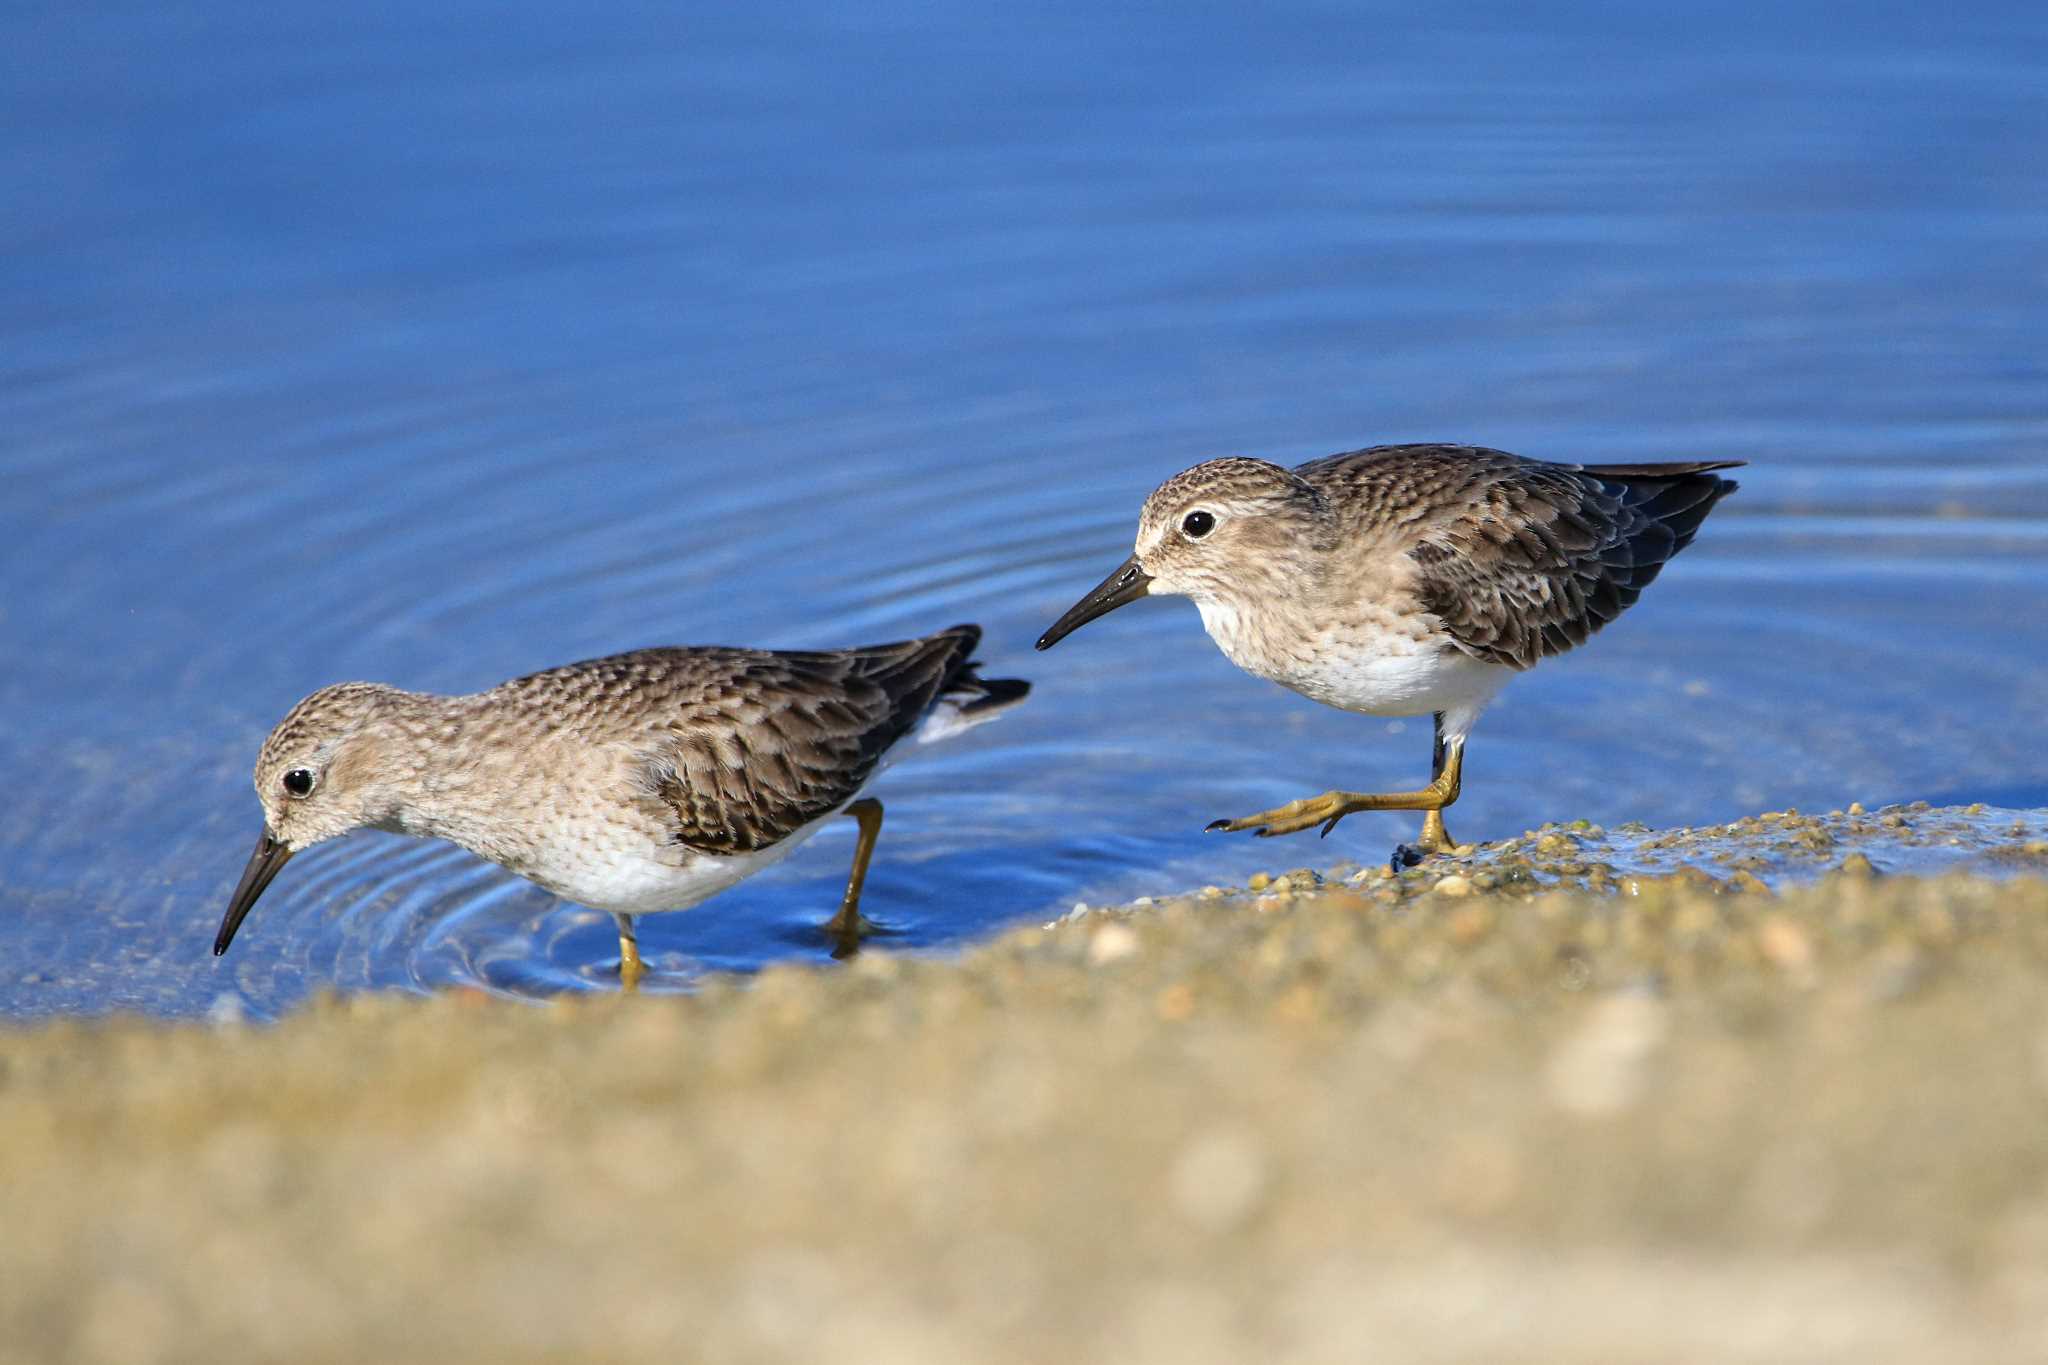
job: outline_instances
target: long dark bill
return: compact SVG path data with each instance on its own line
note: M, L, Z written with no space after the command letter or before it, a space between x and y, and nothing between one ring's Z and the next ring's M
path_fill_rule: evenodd
M1045 650L1082 625L1148 594L1151 579L1134 554L1057 620L1036 642L1037 650Z
M274 838L266 826L261 834L232 897L214 943L214 956L223 955L243 920L266 888L292 855L292 849Z

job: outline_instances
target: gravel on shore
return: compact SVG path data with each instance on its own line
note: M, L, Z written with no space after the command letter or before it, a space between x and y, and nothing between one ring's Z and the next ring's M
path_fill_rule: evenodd
M467 1360L1207 1361L2032 1360L2048 1355L2048 890L2020 841L2013 876L1888 877L1855 865L1777 895L1723 867L1662 876L1503 875L1500 857L1402 875L1301 874L1013 933L954 962L865 954L841 970L777 969L679 998L572 998L538 1007L474 995L325 999L273 1026L74 1019L0 1032L0 1361ZM1556 842L1533 863L1584 864Z

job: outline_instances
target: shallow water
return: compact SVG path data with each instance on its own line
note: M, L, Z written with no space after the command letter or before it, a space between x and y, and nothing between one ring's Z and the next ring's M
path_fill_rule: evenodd
M345 677L466 691L548 664L658 642L838 645L981 621L989 672L1034 678L1035 700L1001 724L893 770L868 906L909 947L945 946L1060 909L1386 848L1413 819L1354 817L1322 847L1203 836L1204 823L1328 787L1411 785L1427 766L1428 725L1348 718L1235 672L1183 603L1142 603L1037 656L1030 640L1127 551L1137 502L1165 474L1224 452L1296 460L1382 440L1463 438L1557 459L1747 458L1742 489L1633 613L1590 648L1517 682L1476 734L1454 831L1487 839L1554 818L1675 824L1896 799L2048 805L2048 371L2040 347L2048 290L2047 17L2019 3L1889 15L1800 6L1668 17L1617 5L1179 9L1113 16L1080 6L990 22L983 7L564 12L544 5L319 6L290 2L253 14L229 5L59 7L2 18L0 423L1 753L0 1011L279 1009L313 987L480 982L526 991L602 984L610 925L449 848L367 834L305 855L278 880L222 961L207 948L258 821L247 768L264 733L300 694ZM836 904L851 824L701 911L649 920L642 941L670 977L826 951L808 927Z

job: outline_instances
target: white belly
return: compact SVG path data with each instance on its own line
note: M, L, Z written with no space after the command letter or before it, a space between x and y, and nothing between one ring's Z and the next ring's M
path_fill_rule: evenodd
M605 912L634 915L691 908L785 858L825 823L829 816L804 826L774 846L754 852L725 855L706 854L679 845L658 843L636 829L616 827L579 831L580 837L553 840L536 864L512 869L562 898Z
M1445 645L1437 632L1403 627L1410 623L1369 620L1310 639L1262 634L1258 626L1222 603L1198 602L1206 629L1221 650L1241 668L1338 709L1379 716L1410 716L1444 712L1473 718L1514 675L1513 669L1475 659Z
M1427 649L1410 652L1333 651L1279 682L1313 699L1344 710L1379 716L1408 716L1482 709L1514 674L1510 669L1448 650Z

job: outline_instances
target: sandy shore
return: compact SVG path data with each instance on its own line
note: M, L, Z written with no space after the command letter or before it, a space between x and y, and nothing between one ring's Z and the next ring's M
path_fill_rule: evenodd
M1546 890L1495 850L1446 873L1301 875L1016 933L955 963L865 956L841 971L779 970L682 999L573 999L537 1008L473 995L324 1001L272 1027L74 1020L0 1034L0 1362L250 1360L1218 1361L2033 1360L2048 1354L2048 883L2026 873L2045 849L2013 844L2018 877L1922 880L1849 870L1780 897L1743 890L1740 868L1621 879L1603 892ZM1585 865L1556 836L1530 835L1529 861Z

